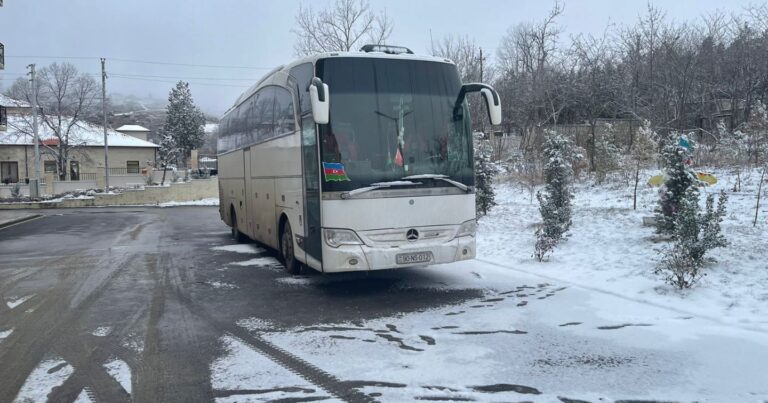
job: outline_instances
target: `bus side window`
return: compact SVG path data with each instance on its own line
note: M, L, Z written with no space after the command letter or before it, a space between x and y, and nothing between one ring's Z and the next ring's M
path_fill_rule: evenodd
M295 128L293 101L292 97L289 91L283 88L277 87L275 89L275 117L276 135L294 132Z
M274 89L275 87L270 86L259 90L259 97L255 105L256 121L255 127L256 131L256 137L257 141L263 141L274 137L274 114L275 94Z
M291 69L290 74L296 81L297 85L297 92L299 99L299 114L301 115L311 111L311 107L309 95L309 85L314 75L313 70L313 65L310 63L304 63Z

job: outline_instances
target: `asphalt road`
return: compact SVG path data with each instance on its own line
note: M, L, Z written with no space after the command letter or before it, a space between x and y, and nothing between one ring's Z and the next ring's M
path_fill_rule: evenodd
M482 289L438 289L406 286L429 274L418 271L344 275L312 287L296 288L275 281L286 276L280 269L258 270L246 266L220 270L226 263L243 259L235 252L212 252L212 246L234 244L215 207L183 207L166 209L152 208L94 209L42 211L45 217L0 230L0 302L14 296L32 296L14 307L0 303L0 331L14 329L0 344L0 401L12 401L40 362L58 356L74 368L72 374L48 395L49 401L72 402L85 390L91 400L110 402L133 401L195 402L228 395L211 387L210 365L222 352L220 339L224 334L241 341L263 356L337 398L352 401L371 401L372 397L360 392L360 385L336 377L235 324L239 320L252 317L266 318L275 329L358 321L430 309L483 297ZM116 356L131 368L131 394L106 372L104 362ZM222 289L211 284L237 284L237 289ZM96 335L99 328L110 328L109 335ZM124 340L135 340L141 348L132 348Z

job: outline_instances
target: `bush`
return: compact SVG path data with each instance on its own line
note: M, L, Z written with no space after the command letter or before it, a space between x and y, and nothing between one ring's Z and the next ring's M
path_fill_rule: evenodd
M543 221L541 227L537 229L534 256L537 260L542 261L562 239L564 235L569 229L572 222L571 201L572 197L571 184L573 173L568 158L572 151L570 141L556 132L550 132L544 144L544 153L546 164L544 169L545 177L545 185L544 192L537 192L537 198L540 204L539 210Z
M666 282L680 289L689 288L695 284L701 277L701 269L707 261L706 253L715 248L728 246L728 242L722 234L720 225L726 213L727 194L721 190L716 209L714 205L714 194L707 195L705 210L702 214L699 204L699 192L695 187L689 189L680 200L675 222L673 245L663 252L663 257L656 269L656 274L664 274Z

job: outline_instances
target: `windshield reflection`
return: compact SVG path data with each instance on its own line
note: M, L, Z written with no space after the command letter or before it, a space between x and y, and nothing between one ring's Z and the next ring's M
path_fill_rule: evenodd
M325 173L323 187L324 191L345 191L367 186L372 183L390 181L414 174L441 174L469 185L473 185L471 134L468 118L453 119L453 107L461 86L455 67L450 64L426 61L347 57L318 60L318 74L329 86L331 94L330 124L320 126L321 156ZM441 181L428 181L427 186L451 186Z

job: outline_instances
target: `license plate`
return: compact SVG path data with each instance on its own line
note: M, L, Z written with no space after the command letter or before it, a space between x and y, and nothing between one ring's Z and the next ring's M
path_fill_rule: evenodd
M433 260L433 256L432 252L426 251L428 252L420 252L408 253L400 254L396 255L396 264L407 264L424 263L429 262Z

